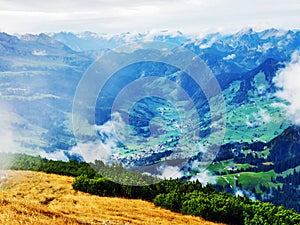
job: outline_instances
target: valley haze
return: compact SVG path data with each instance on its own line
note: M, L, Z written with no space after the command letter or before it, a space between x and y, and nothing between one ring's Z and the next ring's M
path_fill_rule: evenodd
M89 66L109 48L113 49L126 44L142 41L152 41L169 42L175 45L182 45L197 55L208 65L220 84L224 95L227 109L227 133L224 142L252 142L256 140L267 142L279 134L291 124L297 121L298 110L297 97L292 98L288 96L298 96L297 82L290 82L297 72L299 63L298 56L299 30L282 30L270 29L257 32L253 28L226 35L218 33L209 34L201 38L186 36L180 32L172 33L165 31L158 33L149 32L138 34L125 33L111 36L89 32L75 34L65 32L34 35L29 34L13 36L1 32L1 124L6 130L2 150L8 151L7 147L12 146L9 151L24 152L54 159L67 160L72 157L81 157L88 161L93 161L95 153L93 140L85 143L86 152L81 152L76 143L72 129L72 103L78 83ZM198 112L205 115L201 122L201 130L205 141L210 128L209 108L202 94L198 93ZM109 136L112 132L107 110L103 107L97 108L104 116L97 121L98 131L104 135ZM166 115L157 105L163 103L151 101L138 105L143 108L143 104L153 104L153 110L159 110ZM118 143L110 139L104 143L112 146L108 149L115 148ZM116 91L121 89L117 86L116 90L107 91L103 96L116 95ZM242 119L242 108L253 107ZM170 73L167 77L177 76L175 68L169 68ZM147 73L147 65L141 65L142 69L136 73ZM179 74L179 80L184 86L184 76ZM83 127L81 132L89 132L90 127ZM272 123L272 128L267 133L263 133L268 127ZM135 73L134 68L123 73ZM207 144L204 140L201 145L203 150ZM108 108L111 100L109 96L106 105ZM167 122L175 118L165 118ZM85 134L91 138L94 134ZM111 123L121 122L120 119ZM236 127L241 128L235 132ZM250 133L244 135L240 132ZM121 71L119 75L124 76ZM236 91L236 96L232 95Z
M79 161L94 162L97 158L108 164L121 162L125 167L145 173L150 173L162 178L181 178L187 180L200 180L202 184L210 183L228 190L236 194L272 201L277 204L281 204L282 198L278 199L271 193L282 193L289 176L298 176L299 100L299 52L300 34L298 30L271 29L259 30L250 28L227 34L211 33L200 37L188 35L178 31L174 32L169 31L136 33L124 33L109 35L90 32L74 33L68 32L15 35L0 32L0 94L1 152L25 153L31 155L38 155L50 159L67 161L74 158ZM122 62L124 56L137 57L161 53L165 56L181 53L180 48L184 48L202 60L218 83L226 108L214 109L217 114L213 117L209 101L218 101L220 96L213 96L208 100L203 89L184 72L170 64L158 62L138 62L119 69L110 77L96 97L96 102L92 109L94 114L79 119L80 125L74 130L74 122L79 115L74 114L74 101L80 82L90 68L108 55L111 61ZM116 114L110 113L116 97L136 80L149 78L155 76L154 82L146 82L139 87L143 90L157 90L157 96L167 96L166 92L177 97L177 105L167 98L148 96L135 102L129 111L123 110L131 104L130 97L145 92L128 92L128 98L123 98L124 107ZM219 123L225 123L225 131L221 144L212 143L211 135L220 131ZM87 83L86 90L92 90L100 81L94 80ZM128 52L122 52L121 46L136 46ZM193 110L178 111L177 107L193 106ZM179 94L183 89L193 105ZM80 108L90 110L90 106L83 101ZM141 48L136 43L148 43L148 48ZM161 48L168 43L176 47L168 49ZM299 210L298 206L290 202L287 205ZM182 58L175 58L174 64L178 62ZM177 90L170 83L176 83ZM128 117L129 127L124 119Z

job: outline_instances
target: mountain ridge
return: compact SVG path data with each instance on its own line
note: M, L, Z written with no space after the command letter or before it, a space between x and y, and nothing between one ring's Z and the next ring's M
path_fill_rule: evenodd
M46 34L15 36L1 33L0 38L0 46L7 48L10 56L2 55L2 59L0 63L0 70L2 71L1 82L6 85L0 87L1 98L11 103L16 110L16 113L21 115L24 119L29 118L30 123L35 124L37 120L46 121L37 125L47 129L53 126L53 130L43 136L46 143L52 134L57 133L62 134L62 140L58 138L57 142L47 146L56 146L66 151L71 149L74 145L74 139L66 145L61 144L67 140L63 136L67 136L68 140L71 136L70 118L72 99L75 93L76 86L85 71L92 63L95 59L93 53L89 52L77 52L68 47L54 38L55 34L45 35ZM289 56L295 49L295 43L300 40L300 36L298 31L280 31L272 29L255 33L254 29L226 35L216 34L208 35L200 40L203 41L198 43L190 39L182 44L187 48L196 53L204 60L213 71L224 90L237 85L233 82L243 79L247 80L243 93L241 88L239 88L239 96L232 96L233 101L239 97L241 102L247 98L244 94L249 90L256 87L248 83L257 74L261 72L265 74L265 78L269 85L273 85L270 89L274 91L274 85L270 82L276 74L282 63L289 60ZM278 53L275 58L271 57L276 53L266 51L265 53L259 52L259 49L253 50L249 50L247 42L256 42L249 46L259 46L266 41L270 41L273 43L280 41L284 42L290 48L274 47ZM40 115L34 114L29 115L27 104L33 104L31 108L36 108L45 111L39 105L44 104L43 99L47 100L46 104L48 109L49 113L45 113L44 119L41 120ZM237 51L245 50L241 56L232 56L231 59L222 59L226 56L234 54L235 49L231 46L233 42L237 45ZM163 36L157 38L167 42L169 38L180 37L177 41L184 35L181 33L170 34L166 32L166 38ZM244 62L239 59L253 57L257 62L244 68ZM211 44L205 48L200 49L201 44L208 42L217 37ZM48 153L55 149L55 147L43 147ZM93 33L86 32L85 36L99 37ZM50 116L55 118L52 123L46 123ZM51 114L58 111L60 115L59 117ZM243 36L243 42L239 44L238 39ZM6 50L1 50L0 54L4 54ZM58 121L64 122L58 127ZM155 40L155 32L151 37ZM258 58L265 59L262 63ZM62 108L59 110L55 109L57 106ZM24 77L30 77L27 81ZM261 41L256 41L259 37ZM30 86L32 90L27 90ZM36 99L35 102L30 99ZM67 135L63 134L67 131ZM70 121L65 124L65 121Z

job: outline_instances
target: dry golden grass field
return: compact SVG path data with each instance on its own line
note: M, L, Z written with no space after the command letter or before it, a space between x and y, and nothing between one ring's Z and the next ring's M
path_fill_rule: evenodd
M207 222L200 218L191 216L187 216L171 212L167 210L155 207L152 203L140 200L131 200L119 198L108 198L95 196L73 190L71 185L74 178L37 172L23 171L0 171L0 178L4 173L8 177L2 180L0 190L0 225L7 225L29 224L36 225L62 225L66 224L71 225L84 224L88 225L97 224L120 224L155 225L159 224L163 225L172 224L176 225L185 224L190 224L217 225L218 223Z

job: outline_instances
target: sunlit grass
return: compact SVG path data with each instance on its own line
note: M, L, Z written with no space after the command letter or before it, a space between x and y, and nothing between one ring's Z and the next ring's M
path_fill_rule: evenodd
M4 182L0 192L0 224L10 225L23 224L46 225L53 224L61 225L64 224L134 224L154 224L202 224L206 225L218 223L207 222L200 218L191 216L187 216L171 212L167 210L155 207L152 203L140 200L131 200L119 198L111 198L95 196L73 190L71 185L74 178L37 172L19 171L7 171L8 177Z

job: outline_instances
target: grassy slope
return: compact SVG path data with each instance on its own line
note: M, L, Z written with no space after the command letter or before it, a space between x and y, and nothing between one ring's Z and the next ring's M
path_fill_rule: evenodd
M213 225L218 223L207 222L200 218L190 216L186 216L155 207L152 203L147 202L140 200L132 200L117 198L110 198L94 196L85 193L74 191L71 186L71 184L74 178L36 172L20 171L7 171L8 177L3 183L0 193L0 224L12 225L25 224L43 225L56 224L62 225L67 224L73 225L78 224L161 224L198 224ZM0 174L5 173L1 170Z

